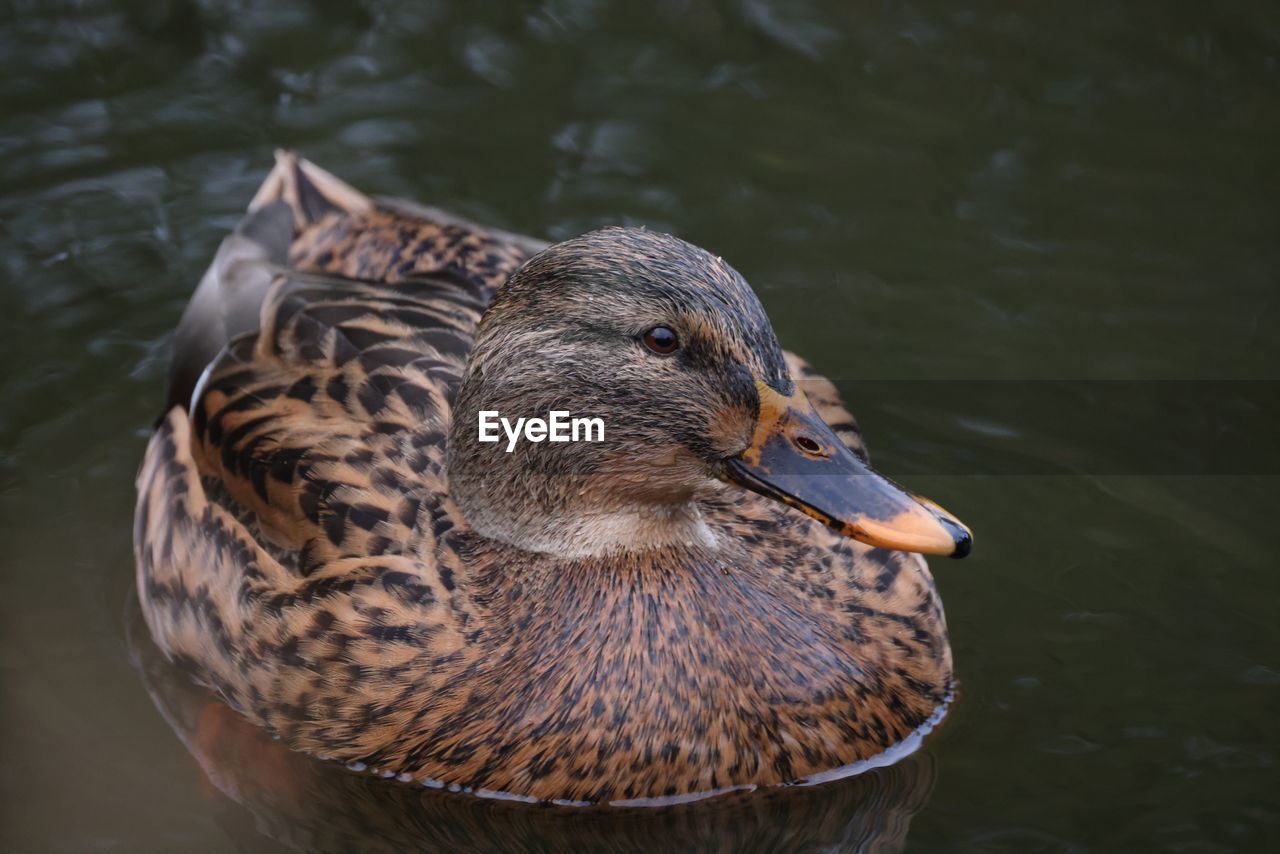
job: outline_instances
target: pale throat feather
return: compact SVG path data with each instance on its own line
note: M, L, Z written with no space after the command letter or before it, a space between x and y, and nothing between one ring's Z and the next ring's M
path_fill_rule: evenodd
M652 494L652 485L638 490L633 472L626 479L598 474L588 479L585 486L575 488L562 482L552 485L543 478L517 477L479 479L481 483L497 487L476 489L465 467L455 478L455 499L476 534L523 550L563 558L585 558L684 547L715 549L720 543L692 492L686 490L660 497Z
M690 502L685 504L662 506L655 505L608 512L585 512L574 515L548 516L532 530L527 527L516 533L500 531L478 533L523 549L563 558L592 558L627 553L640 553L678 547L714 549L719 540L696 505Z

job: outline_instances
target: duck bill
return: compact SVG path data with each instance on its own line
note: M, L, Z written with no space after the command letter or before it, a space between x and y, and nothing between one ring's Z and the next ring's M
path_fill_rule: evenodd
M726 461L723 474L724 479L798 509L843 534L868 545L893 550L964 557L970 550L973 535L965 525L933 502L911 493L876 471L849 450L817 414L799 389L791 396L785 396L760 382L760 415L751 445L739 455Z

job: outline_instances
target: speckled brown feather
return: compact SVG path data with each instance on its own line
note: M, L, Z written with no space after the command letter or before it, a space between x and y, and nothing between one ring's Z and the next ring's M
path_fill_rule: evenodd
M890 767L816 787L781 787L762 792L727 794L712 800L647 810L537 808L404 785L315 760L289 749L190 682L189 675L165 661L143 627L130 620L128 636L130 653L156 705L199 763L206 779L244 809L218 809L218 824L232 838L246 838L248 850L260 850L264 835L291 851L319 854L434 852L441 854L526 854L608 852L612 854L731 854L745 850L822 854L887 854L903 850L912 815L927 803L934 779L935 759L921 751Z
M142 608L158 645L241 712L299 750L445 784L572 801L633 799L791 781L878 754L925 723L948 699L952 667L940 603L921 557L867 548L765 498L725 485L697 497L724 546L567 560L523 551L475 534L451 499L444 453L454 402L481 313L496 290L528 256L531 247L466 224L440 223L369 202L314 167L284 156L254 206L290 199L295 222L288 263L262 299L259 326L231 340L211 367L191 411L173 407L151 440L141 472L135 537ZM785 366L846 444L865 455L857 428L832 385L788 353ZM301 203L298 183L320 199Z

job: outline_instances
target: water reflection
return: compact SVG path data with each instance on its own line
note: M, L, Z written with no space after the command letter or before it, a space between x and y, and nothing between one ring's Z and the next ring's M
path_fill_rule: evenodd
M228 808L211 810L241 851L351 852L577 852L581 851L640 852L824 852L892 854L903 850L912 817L926 804L935 782L935 764L927 753L919 752L892 766L820 786L734 794L683 806L643 809L545 807L483 799L421 788L364 775L291 751L192 682L185 672L169 663L154 645L134 601L127 630L130 655L158 709L195 758L208 782L207 795Z

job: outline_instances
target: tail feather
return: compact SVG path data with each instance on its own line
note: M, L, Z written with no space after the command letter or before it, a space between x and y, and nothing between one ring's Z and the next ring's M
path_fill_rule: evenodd
M262 304L276 273L287 264L290 246L300 232L330 213L365 214L375 207L372 200L324 170L288 151L277 151L275 165L249 205L249 211L224 240L186 308L173 339L173 355L168 378L168 406L187 405L203 371L229 341L238 336L258 330Z
M295 227L300 231L330 213L336 212L357 215L368 214L374 207L373 200L325 170L290 151L277 150L275 166L249 205L250 213L282 198L294 213Z

